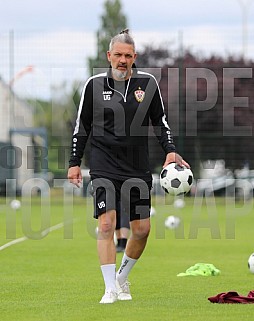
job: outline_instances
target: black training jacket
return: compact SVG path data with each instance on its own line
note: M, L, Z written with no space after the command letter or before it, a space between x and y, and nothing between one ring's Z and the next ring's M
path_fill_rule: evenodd
M69 166L80 166L87 140L91 134L90 174L105 177L111 177L117 179L127 179L132 177L144 179L146 181L151 180L151 174L149 166L148 143L149 127L150 119L155 134L165 153L176 151L170 129L167 123L162 98L158 84L154 76L150 74L136 69L134 64L131 78L125 81L116 81L111 78L111 69L106 72L90 77L85 84L83 89L72 139L72 145Z

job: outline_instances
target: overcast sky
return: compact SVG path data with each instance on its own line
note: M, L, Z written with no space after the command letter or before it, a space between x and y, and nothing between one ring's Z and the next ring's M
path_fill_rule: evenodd
M100 17L104 11L104 0L74 0L70 1L48 0L41 1L31 0L0 0L1 7L0 14L0 76L7 82L11 79L10 66L10 30L14 31L14 76L27 65L31 65L35 67L32 73L25 74L15 82L14 89L19 95L50 96L50 84L58 86L64 81L70 83L74 80L84 80L88 75L86 67L87 57L96 54L96 43L95 34L100 26ZM128 25L136 41L138 51L143 45L150 42L159 44L163 43L175 49L179 46L179 40L181 34L184 46L190 48L195 52L206 54L217 53L223 55L228 53L239 55L243 53L248 57L254 59L254 0L173 0L159 0L155 1L135 0L122 0L123 12L127 17Z

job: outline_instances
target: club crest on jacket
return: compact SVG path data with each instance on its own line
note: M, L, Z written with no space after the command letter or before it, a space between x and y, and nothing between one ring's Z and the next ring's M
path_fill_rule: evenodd
M135 97L138 102L140 103L144 100L145 94L145 93L139 86L138 90L135 91L134 94Z

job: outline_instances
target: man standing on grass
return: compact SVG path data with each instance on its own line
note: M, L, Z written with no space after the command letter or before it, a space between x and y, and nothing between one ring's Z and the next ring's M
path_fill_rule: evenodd
M150 74L138 70L134 64L136 57L135 44L127 29L112 38L106 55L111 66L107 72L98 74L88 79L83 90L72 140L72 149L69 163L68 178L70 182L78 186L82 180L80 166L88 136L91 135L90 174L92 182L95 212L94 216L98 221L98 235L97 246L100 264L105 286L105 292L100 303L112 303L118 300L131 300L128 278L129 273L144 251L150 230L150 217L152 177L149 166L148 143L148 129L150 119L156 135L166 155L164 167L170 163L175 162L182 166L190 167L175 151L171 131L166 121L162 99L156 79ZM114 243L114 232L116 225L116 213L129 216L131 235L128 240L119 270L116 273L116 251Z

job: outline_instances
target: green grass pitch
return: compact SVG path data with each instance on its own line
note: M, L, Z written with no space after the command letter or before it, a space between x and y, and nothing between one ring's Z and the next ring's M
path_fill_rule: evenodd
M92 218L92 200L81 197L64 197L58 192L53 191L50 199L41 201L38 197L31 199L22 199L22 208L16 211L12 210L5 199L0 199L0 260L1 264L0 275L0 320L5 321L103 321L107 320L160 321L227 321L238 320L253 321L254 304L211 304L207 298L221 292L236 291L242 295L247 295L250 290L254 290L254 275L249 272L247 265L248 256L254 251L254 241L253 237L254 219L253 201L239 203L221 198L186 198L186 206L181 209L175 209L170 198L152 199L157 214L151 218L152 228L146 250L130 275L131 289L133 300L106 305L99 304L104 288L98 261L94 231L96 223ZM211 263L221 270L221 275L212 277L177 277L178 273L183 272L189 267L199 262L204 263ZM181 226L176 230L164 229L164 220L169 214L181 217ZM119 266L121 254L117 254L117 265ZM9 247L3 247L9 242Z

